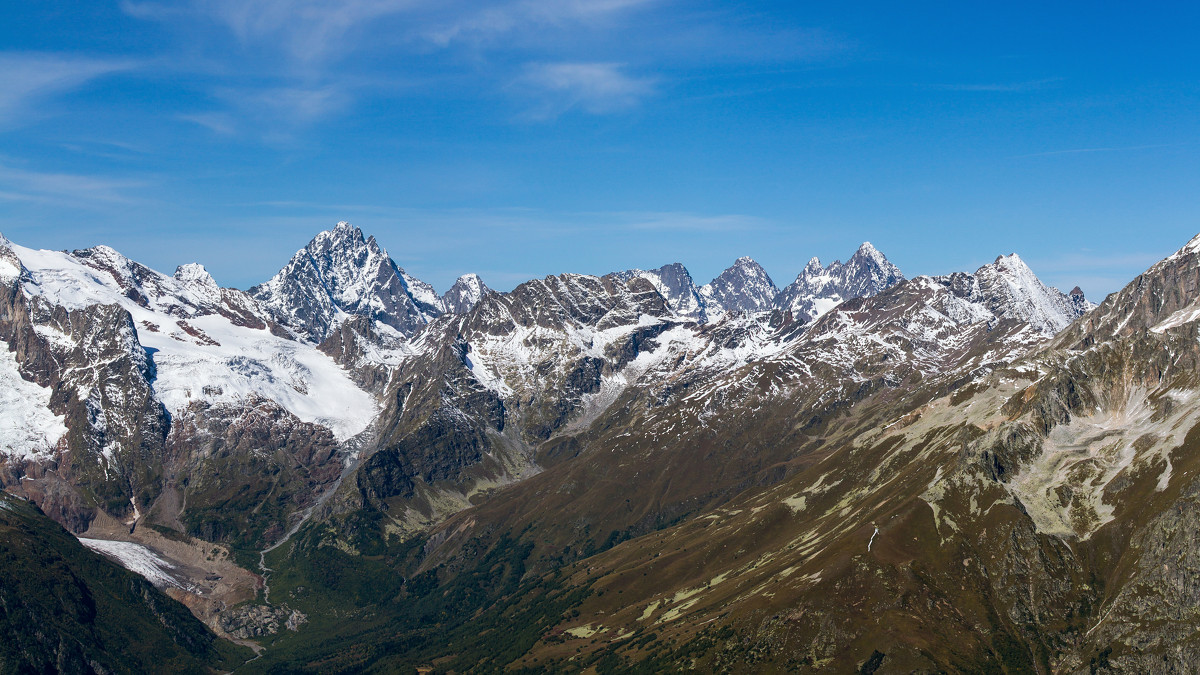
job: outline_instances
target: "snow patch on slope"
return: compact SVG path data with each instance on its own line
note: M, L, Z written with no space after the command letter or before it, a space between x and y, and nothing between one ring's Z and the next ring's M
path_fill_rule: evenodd
M159 588L170 586L190 591L190 587L177 580L170 572L176 567L145 546L131 542L94 539L79 537L80 543L91 550L112 559L130 571L142 576Z
M59 441L67 432L64 417L55 415L49 408L51 390L21 378L15 355L0 345L0 454L21 459L50 456Z
M152 387L171 414L178 414L195 399L217 403L236 402L252 394L270 398L304 421L328 427L342 441L364 430L379 410L371 395L357 387L343 369L313 346L275 336L270 331L238 325L219 313L180 318L178 304L142 306L127 297L112 276L88 266L65 252L39 251L13 245L13 249L32 275L25 289L67 309L81 309L98 304L119 305L130 313L138 330L138 341L149 351L158 371ZM175 278L159 275L154 281L175 296L201 296L211 291L204 279L211 279L199 265L182 267ZM66 335L57 335L51 343L71 340Z

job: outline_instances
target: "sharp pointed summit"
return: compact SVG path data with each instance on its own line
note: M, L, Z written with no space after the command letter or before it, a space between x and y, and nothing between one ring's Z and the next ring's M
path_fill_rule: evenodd
M958 273L932 278L937 282L951 289L956 296L974 305L983 307L994 317L993 321L1012 320L1024 322L1044 336L1054 335L1093 307L1082 295L1069 296L1043 283L1016 253L1000 256L992 263L981 267L972 274Z
M795 280L779 293L775 300L775 307L791 311L796 320L804 322L813 321L840 303L851 298L873 296L905 280L902 272L869 242L864 242L846 264L836 260L827 267L822 267L818 258L812 258Z
M722 315L732 312L757 312L771 309L773 301L779 291L765 270L754 260L747 256L743 256L709 283L699 289L699 294L706 302L709 322L716 320Z
M454 314L462 314L467 312L486 295L494 291L488 288L477 274L469 273L459 277L451 287L441 298L441 302L446 312Z
M688 270L680 263L676 262L651 270L632 269L614 273L616 277L626 282L634 278L643 278L650 282L666 302L667 306L677 315L695 320L699 323L705 323L708 317L704 300L701 296Z
M372 237L365 237L360 229L342 220L331 230L320 233L302 249L273 278L249 291L271 314L276 321L295 330L315 342L323 340L336 327L339 314L364 315L409 337L434 317L443 312L440 299L429 285L404 273Z

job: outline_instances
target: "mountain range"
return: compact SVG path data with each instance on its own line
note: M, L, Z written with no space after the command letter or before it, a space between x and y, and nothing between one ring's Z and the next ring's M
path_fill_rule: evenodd
M1200 590L1189 532L1197 517L1194 457L1200 293L1200 237L1099 304L1046 286L1015 253L968 273L908 278L869 243L825 267L815 258L781 291L759 264L746 257L700 287L683 266L535 279L499 294L467 274L443 295L404 271L374 239L343 222L318 235L269 281L245 291L222 288L196 263L162 275L104 246L70 252L35 251L0 238L0 379L0 483L105 555L141 573L221 637L265 650L239 671L393 671L427 665L442 671L653 672L684 669L739 672L1181 672L1200 657L1192 616Z

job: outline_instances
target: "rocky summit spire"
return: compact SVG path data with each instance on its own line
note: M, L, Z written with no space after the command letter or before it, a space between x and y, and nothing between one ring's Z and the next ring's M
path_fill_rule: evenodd
M981 267L972 274L960 273L930 278L935 282L949 288L956 297L981 308L991 315L990 322L1009 320L1023 322L1044 336L1052 336L1093 307L1081 294L1070 296L1043 283L1016 253L996 257L994 262Z
M752 258L743 256L737 259L732 266L723 271L720 275L699 289L699 294L705 301L709 319L714 320L727 312L757 312L771 309L773 299L778 293L778 289L765 270Z
M338 314L365 315L406 335L411 335L443 310L436 294L427 284L405 274L372 237L365 237L360 229L343 220L332 229L318 234L302 249L270 281L250 289L250 293L270 312L275 320L316 342L323 340L336 324ZM414 290L422 297L414 297Z
M650 282L666 302L667 306L677 315L695 320L699 323L705 323L707 319L705 303L688 270L680 263L676 262L651 270L632 269L614 273L617 278L627 282L634 278L643 278Z
M836 260L827 267L822 267L818 258L812 258L793 283L782 290L774 300L774 305L780 309L789 310L798 321L812 321L845 300L857 297L871 297L904 280L902 272L869 242L864 242L846 264Z
M466 313L483 297L493 291L485 285L481 278L477 274L471 273L460 276L452 286L441 298L442 303L446 312L456 314Z

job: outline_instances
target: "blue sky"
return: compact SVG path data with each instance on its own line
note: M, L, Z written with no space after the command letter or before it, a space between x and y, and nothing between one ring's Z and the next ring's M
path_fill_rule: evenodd
M996 3L796 3L645 0L298 0L97 1L9 3L0 31L0 231L19 244L76 249L104 242L165 273L190 260L204 263L221 284L244 288L266 279L315 233L345 219L372 233L403 267L443 290L461 273L474 271L502 291L527 278L569 271L595 273L681 261L702 284L742 254L755 257L782 286L813 256L844 259L868 239L911 276L973 269L1001 254L1018 251L1043 279L1066 290L1077 283L1096 301L1200 232L1200 76L1200 10L1193 3Z

